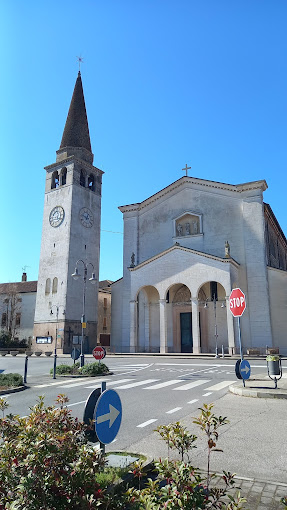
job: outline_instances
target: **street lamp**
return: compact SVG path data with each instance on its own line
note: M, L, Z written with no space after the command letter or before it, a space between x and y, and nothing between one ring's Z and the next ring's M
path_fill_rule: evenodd
M79 262L83 263L84 268L83 285L83 305L81 321L82 327L81 343L80 344L81 348L80 361L80 367L84 366L84 356L83 351L84 335L84 331L86 326L85 317L85 309L86 293L87 271L89 265L93 266L92 267L92 275L90 279L89 277L89 281L93 284L97 283L96 282L96 278L93 264L89 262L90 263L85 263L82 259L78 259L76 263L75 271L74 272L71 276L76 280L77 280L81 277L81 273L80 275L77 267Z
M57 346L58 328L58 324L59 310L61 306L63 309L63 310L62 314L65 315L65 310L63 305L52 305L50 312L50 315L53 315L53 309L55 306L56 310L56 336L55 340L54 357L53 377L53 379L56 379L56 369L57 351Z

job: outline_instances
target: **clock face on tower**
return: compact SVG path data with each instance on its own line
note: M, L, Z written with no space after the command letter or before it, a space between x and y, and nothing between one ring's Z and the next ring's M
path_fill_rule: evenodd
M80 211L79 215L82 225L88 228L92 227L94 219L93 220L93 215L91 210L87 208L82 208Z
M65 213L64 214L64 210L61 206L57 206L53 208L50 213L49 218L50 225L53 227L58 227L63 221Z

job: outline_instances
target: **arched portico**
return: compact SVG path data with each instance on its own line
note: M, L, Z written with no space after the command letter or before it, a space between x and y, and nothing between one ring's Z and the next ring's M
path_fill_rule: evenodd
M135 300L130 302L130 312L131 316L130 329L130 346L131 352L159 352L160 344L159 340L160 336L160 320L159 316L160 312L160 303L158 290L154 286L148 285L141 288L137 293Z
M201 285L197 294L197 304L200 323L200 336L201 352L218 354L223 348L225 352L234 353L234 337L233 320L228 308L226 299L227 295L225 288L218 281L208 281Z

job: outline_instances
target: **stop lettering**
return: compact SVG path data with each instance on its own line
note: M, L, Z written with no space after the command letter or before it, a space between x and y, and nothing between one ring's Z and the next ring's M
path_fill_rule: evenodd
M98 346L93 349L92 353L96 360L100 360L104 358L106 354L105 349L100 346Z
M245 295L241 290L240 288L235 288L237 289L233 289L230 295L229 302L229 308L231 312L234 317L241 317L246 307L246 304Z

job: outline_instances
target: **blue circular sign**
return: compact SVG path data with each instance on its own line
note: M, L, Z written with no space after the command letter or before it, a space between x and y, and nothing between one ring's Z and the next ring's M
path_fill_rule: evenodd
M246 360L242 360L239 367L240 373L243 379L245 380L249 378L251 374L251 368L249 362Z
M122 416L122 406L120 398L118 394L115 390L109 389L102 393L97 402L95 413L95 430L99 441L104 444L108 444L112 442L116 436L119 430L121 424Z

